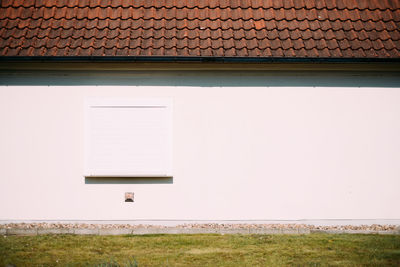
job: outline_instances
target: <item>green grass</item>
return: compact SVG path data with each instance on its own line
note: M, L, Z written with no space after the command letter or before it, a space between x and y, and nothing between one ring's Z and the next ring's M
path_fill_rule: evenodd
M107 263L115 263L121 266L134 266L134 259L138 266L283 266L289 265L304 266L324 266L328 265L355 266L365 265L374 266L400 266L400 236L388 235L358 235L340 234L334 235L322 234L300 235L219 235L204 234L200 235L190 235L98 236L59 235L23 236L0 236L0 266L11 264L18 266L98 266Z

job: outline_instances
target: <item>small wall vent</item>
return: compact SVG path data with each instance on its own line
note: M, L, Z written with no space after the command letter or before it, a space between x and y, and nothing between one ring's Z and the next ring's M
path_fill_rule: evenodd
M125 192L125 202L134 202L134 193L132 192Z

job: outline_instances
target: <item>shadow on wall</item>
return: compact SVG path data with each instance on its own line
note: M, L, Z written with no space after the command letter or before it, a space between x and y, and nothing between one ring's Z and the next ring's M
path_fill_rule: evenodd
M245 87L249 86L256 87L276 86L277 87L306 87L311 86L334 87L399 87L400 81L400 77L398 72L390 71L385 72L351 71L249 71L141 71L38 71L26 71L22 73L14 71L10 71L0 70L0 85L39 85L68 86L77 85L81 86L85 85L89 86L98 85L159 86L189 86L212 87L226 86L231 87Z
M173 184L173 177L85 177L85 184Z

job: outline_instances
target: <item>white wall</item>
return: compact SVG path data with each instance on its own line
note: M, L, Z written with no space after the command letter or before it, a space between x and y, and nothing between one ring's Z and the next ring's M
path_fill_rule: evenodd
M62 86L1 86L0 92L0 220L93 220L178 219L206 220L339 219L400 219L400 137L400 88L296 87L158 87L110 86L106 87ZM94 97L172 97L174 102L173 181L145 179L88 181L84 177L84 99ZM124 192L135 192L135 203L124 203Z

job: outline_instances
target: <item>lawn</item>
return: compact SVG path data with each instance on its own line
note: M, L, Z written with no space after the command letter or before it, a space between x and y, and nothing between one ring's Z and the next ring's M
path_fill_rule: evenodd
M115 262L122 266L129 262L134 263L134 258L138 267L145 266L266 266L299 265L304 266L345 265L400 266L400 236L388 235L313 234L307 235L222 235L200 234L198 235L154 235L136 236L132 235L118 236L45 235L37 236L0 236L0 266L11 264L17 266L94 266L106 263Z

